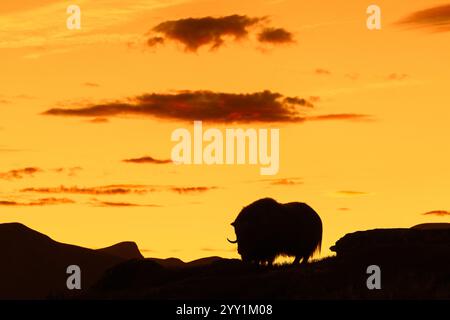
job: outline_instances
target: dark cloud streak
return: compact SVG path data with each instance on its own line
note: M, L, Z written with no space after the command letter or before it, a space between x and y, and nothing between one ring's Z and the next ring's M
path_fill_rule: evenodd
M21 189L20 192L27 193L56 194L69 194L92 195L128 195L132 194L143 195L153 192L164 191L175 192L179 194L198 193L218 189L214 186L189 186L185 187L169 185L144 185L122 184L120 185L113 185L90 187L81 187L75 186L67 187L62 185L57 187L46 187L36 188L32 187Z
M326 69L320 68L318 68L314 70L315 74L320 75L331 75L331 71L330 71Z
M162 206L151 204L141 204L126 202L119 202L105 201L101 201L96 199L92 199L94 200L90 203L94 206L103 207L160 207Z
M26 188L19 191L24 192L46 193L51 194L60 194L64 193L69 194L78 194L101 195L114 195L121 194L121 195L133 193L144 193L147 191L137 189L129 188L111 187L113 188L105 187L93 187L87 188L74 186L70 187L60 186L59 187L49 188Z
M313 101L317 101L318 97L308 99L284 96L282 94L266 90L261 92L237 94L206 91L183 91L173 94L161 94L155 93L142 95L121 101L99 104L92 104L77 108L52 108L41 114L46 115L72 117L115 117L129 115L149 116L162 119L186 121L192 121L201 120L216 123L281 123L285 122L298 123L306 121L338 120L357 121L366 121L373 120L370 115L349 113L308 116L306 111L314 107Z
M232 15L217 18L213 17L189 18L162 22L151 30L160 35L151 37L147 40L147 45L152 46L164 43L166 39L181 43L185 46L185 50L193 52L197 51L201 46L210 45L211 49L217 49L223 45L226 37L230 36L237 40L244 38L248 35L248 29L266 18L253 18L243 15Z
M424 215L428 215L443 216L450 216L450 211L444 210L435 210L431 211L428 212L422 214Z
M345 114L327 114L307 117L305 120L312 121L319 121L336 120L357 121L372 121L374 120L372 116L364 114L343 113Z
M199 193L201 193L212 190L217 189L217 187L171 187L171 190L180 194Z
M167 164L172 163L172 160L168 159L161 160L148 156L143 156L145 157L138 158L126 159L122 161L128 163L143 164Z
M43 198L34 201L28 202L5 201L0 201L0 206L40 206L53 205L68 204L72 204L76 202L72 200L67 198Z
M313 102L320 101L319 97L302 98L285 96L279 93L266 90L259 92L238 94L207 91L182 91L171 94L163 94L157 93L145 94L120 101L98 104L86 104L79 107L69 108L53 108L41 113L45 115L72 117L99 117L103 119L131 115L152 117L161 119L185 121L191 122L199 120L217 123L297 123L308 121L323 121L330 120L353 121L373 121L372 115L349 113L326 114L310 116L306 113L315 106ZM155 158L145 158L139 159L129 159L123 161L139 163L160 163Z
M27 167L27 168L11 170L7 172L0 173L0 179L8 180L17 179L22 179L26 177L32 177L37 173L43 172L43 170L39 168L33 167Z
M450 31L450 4L446 4L444 5L438 6L418 11L412 13L406 17L395 23L399 25L415 28L425 28L430 29L437 32L443 32Z
M295 42L294 39L293 34L286 30L282 28L265 28L262 32L258 34L258 40L259 42L276 44L291 43Z
M165 119L188 121L193 121L201 119L205 121L229 123L238 122L246 123L257 122L301 122L306 119L299 110L303 107L313 107L312 103L305 99L297 97L286 97L281 94L268 91L244 94L222 93L207 91L183 91L173 94L144 94L127 100L123 102L119 101L101 104L93 104L78 108L55 108L45 111L43 115L90 117L108 117L128 115L141 115Z

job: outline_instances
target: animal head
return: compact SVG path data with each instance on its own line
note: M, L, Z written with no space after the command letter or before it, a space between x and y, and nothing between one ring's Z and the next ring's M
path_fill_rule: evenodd
M256 201L242 209L235 221L231 225L235 228L236 238L234 241L227 239L231 243L238 243L238 252L243 255L247 252L252 251L256 248L261 245L260 240L260 234L261 228L265 229L270 227L273 211L279 209L280 204L271 198L265 198Z
M251 236L252 234L249 223L245 221L238 223L234 222L230 224L235 228L236 240L233 241L228 239L227 240L231 243L237 243L238 245L238 253L242 255L249 251L253 247L255 246L255 241L254 237Z

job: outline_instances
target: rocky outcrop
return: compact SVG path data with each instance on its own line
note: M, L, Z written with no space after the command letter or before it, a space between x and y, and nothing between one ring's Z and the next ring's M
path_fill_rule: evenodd
M450 228L415 228L406 229L378 229L351 233L338 240L330 249L336 253L338 258L352 256L365 257L372 257L396 260L415 260L428 258L441 259L448 259L450 256Z
M412 227L411 229L426 230L446 229L450 229L450 223L422 223L424 224L419 224Z
M134 242L126 241L128 242L121 242L109 247L98 249L96 251L105 253L125 259L129 260L132 259L142 259L144 258L138 248L137 244Z

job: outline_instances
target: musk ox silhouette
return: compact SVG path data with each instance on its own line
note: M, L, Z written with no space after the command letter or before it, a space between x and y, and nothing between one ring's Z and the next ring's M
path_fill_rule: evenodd
M238 251L243 261L253 262L259 264L267 263L270 266L278 255L295 256L294 264L298 264L302 258L302 264L306 264L308 260L316 252L320 252L322 239L322 222L319 216L311 207L304 203L294 202L282 204L270 198L265 198L256 201L242 209L236 219L231 225L235 228L236 240L234 241L227 239L230 243L238 243Z

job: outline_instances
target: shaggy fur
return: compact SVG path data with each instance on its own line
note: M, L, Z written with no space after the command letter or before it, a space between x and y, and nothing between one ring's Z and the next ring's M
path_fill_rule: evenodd
M319 216L311 207L304 203L295 202L282 204L270 198L265 198L256 201L241 210L235 221L231 224L235 229L237 240L229 242L238 243L238 252L241 256L243 261L247 261L254 262L258 264L266 263L271 265L276 257L280 255L295 256L294 264L299 263L302 259L302 263L306 263L313 256L315 252L320 252L322 239L322 222Z

